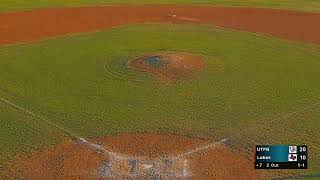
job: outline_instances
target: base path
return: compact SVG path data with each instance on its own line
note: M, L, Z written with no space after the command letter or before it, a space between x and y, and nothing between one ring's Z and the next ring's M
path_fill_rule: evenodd
M224 141L216 142L210 142L203 140L168 134L121 134L103 137L92 141L96 143L89 148L85 141L80 142L70 141L59 145L51 149L33 152L31 154L18 156L12 165L7 170L7 176L13 179L48 179L49 176L53 179L152 179L156 180L161 179L199 179L203 180L220 179L238 179L236 180L265 179L270 178L273 174L266 172L258 172L253 169L253 162L245 157L242 151L234 152L222 143ZM107 147L113 151L105 153L101 152L101 147Z
M69 8L47 9L38 9L29 11L4 13L0 14L0 45L13 43L34 41L54 36L58 36L72 33L87 32L108 28L121 25L151 22L172 22L181 23L185 22L192 23L210 24L247 31L265 34L280 38L303 42L320 44L320 13L312 13L293 11L256 8L237 8L225 7L203 6L186 6L164 5L143 5L139 6L108 6L86 7Z

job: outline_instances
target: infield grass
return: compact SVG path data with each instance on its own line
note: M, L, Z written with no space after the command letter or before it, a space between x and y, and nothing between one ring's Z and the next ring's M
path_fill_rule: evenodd
M0 96L47 119L81 137L92 138L122 132L159 132L180 134L217 141L223 138L230 139L233 147L247 148L252 154L253 144L308 144L311 150L310 169L303 173L320 171L318 161L320 157L320 103L320 47L315 45L305 45L244 32L206 26L162 24L150 24L116 28L105 31L45 40L40 42L13 45L0 47ZM26 148L44 147L66 139L61 132L45 124L40 124L8 105L1 103L0 115L1 139L9 141L0 146L0 157L7 157L8 152L17 149L8 158ZM178 51L202 54L206 65L204 69L194 79L169 83L157 82L155 77L129 69L125 64L128 60L142 54L160 51ZM46 134L48 128L59 133L52 138L52 133ZM217 71L217 65L222 66L224 71ZM106 71L106 63L110 69Z
M27 0L1 0L0 7L0 11L16 11L37 8L62 7L82 6L97 5L134 4L183 4L206 5L231 6L256 7L263 7L272 8L287 9L318 12L320 11L320 1L316 0L260 0Z

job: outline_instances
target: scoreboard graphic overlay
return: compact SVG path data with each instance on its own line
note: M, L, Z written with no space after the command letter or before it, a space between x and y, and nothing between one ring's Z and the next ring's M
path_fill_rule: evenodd
M254 150L255 150L254 156L255 160L255 169L307 169L308 149L306 145L292 145L288 146L286 145L256 145Z

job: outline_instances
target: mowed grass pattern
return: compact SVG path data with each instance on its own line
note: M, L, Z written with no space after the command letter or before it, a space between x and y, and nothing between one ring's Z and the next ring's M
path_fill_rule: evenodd
M132 5L141 4L182 4L205 5L231 6L254 7L264 7L269 8L288 9L306 11L316 12L320 12L320 2L317 0L261 0L27 0L29 1L21 0L1 0L0 8L0 12L8 11L31 10L29 9L40 8L65 7L87 6L92 5L103 5L134 4Z
M0 169L0 177L2 177L4 168L9 163L13 163L13 157L19 154L26 154L30 153L35 150L41 150L47 148L52 147L57 144L70 139L69 137L59 130L53 128L47 124L38 120L35 118L1 101L0 104Z
M105 31L74 36L64 37L26 44L4 46L0 48L1 96L18 105L44 117L80 137L91 138L122 132L159 132L180 134L212 140L231 139L234 147L247 148L252 151L253 145L261 143L284 144L300 143L309 145L312 151L310 172L320 171L318 164L320 145L319 141L320 115L320 47L289 42L250 33L205 26L162 24L150 24L116 28ZM169 84L155 81L155 77L125 68L125 62L141 54L159 51L178 51L201 54L203 55L206 66L197 76L188 81L178 81ZM21 134L4 127L21 127L18 114L22 112L10 110L13 116L0 112L2 138L11 138L12 145L23 149L26 144L18 142ZM111 68L123 76L110 75L104 67L106 63L120 62ZM54 141L37 136L30 136L30 142L45 142L49 144ZM3 146L0 153L6 153L11 148ZM223 71L217 71L217 62L223 65ZM26 127L24 132L33 133L34 129ZM12 108L1 103L1 107Z

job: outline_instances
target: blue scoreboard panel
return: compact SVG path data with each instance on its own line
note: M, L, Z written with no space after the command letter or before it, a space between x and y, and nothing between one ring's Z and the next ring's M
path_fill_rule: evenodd
M289 145L291 146L285 145L256 145L255 148L254 159L255 157L255 169L307 169L308 153L308 149L306 145Z

